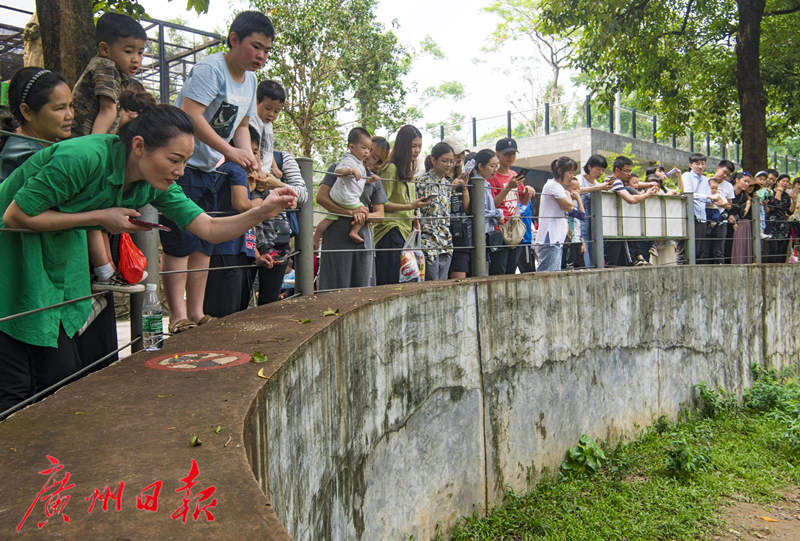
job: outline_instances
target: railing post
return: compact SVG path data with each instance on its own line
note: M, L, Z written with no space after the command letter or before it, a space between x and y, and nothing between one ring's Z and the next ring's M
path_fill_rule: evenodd
M471 179L470 195L472 219L472 240L473 244L472 261L472 275L476 277L488 276L488 268L486 256L485 196L486 182L484 177L476 176Z
M613 134L614 132L614 106L613 101L609 108L609 132Z
M585 102L586 120L586 125L587 129L592 127L591 106L591 99L587 94Z
M725 160L727 159L727 147L725 142L723 141L719 144L721 145L721 149L722 159Z
M442 125L440 125L440 141L443 141L444 139L444 126Z
M774 168L777 168L778 161L777 158L777 153L775 150L773 153L773 164Z
M672 136L672 148L675 149L677 148L676 142L677 143L676 139L676 135L674 133Z
M544 107L544 127L545 135L549 135L550 131L550 104L547 102L545 102Z
M164 26L162 23L158 23L158 40L159 78L159 96L162 104L169 104L169 73L168 64L166 60Z
M510 138L512 137L512 115L511 110L507 111L507 137Z
M658 143L657 134L657 116L653 114L652 121L652 141L655 145L656 144Z
M785 172L787 174L789 174L788 155L785 154L784 158Z
M305 182L309 200L299 208L299 221L300 229L297 237L296 248L300 252L297 257L296 281L297 289L304 296L310 296L314 294L313 210L314 206L313 171L313 159L299 156L296 160L300 168L301 174Z
M760 203L758 202L757 198L753 198L753 203L751 206L751 215L752 223L751 228L752 234L753 256L753 263L762 263L761 250L761 214L763 210Z
M160 279L159 250L159 242L157 230L153 230L135 233L132 239L145 256L147 260L147 277L144 283L151 283L158 284ZM144 293L130 294L130 332L131 340L142 336L142 312L144 297ZM158 223L158 212L153 206L147 205L139 209L141 220L153 223ZM142 350L142 343L140 339L131 345L131 352Z
M477 122L475 117L472 117L472 146L475 147L477 146L477 137L476 126Z
M602 191L595 191L590 194L591 208L591 242L592 258L595 268L601 269L605 268L604 240L603 225L603 216Z
M684 250L685 256L687 263L692 265L696 264L696 238L695 223L694 200L694 194L691 192L684 192L686 211L686 238Z
M694 151L694 135L693 130L689 129L689 138L690 152L693 153Z
M636 139L637 118L637 113L636 108L633 108L631 112L632 112L632 124L631 122L632 138Z
M735 143L736 155L736 161L738 165L741 165L740 160L740 143L738 142Z
M711 153L710 136L707 132L705 137L706 143L706 156L709 157Z

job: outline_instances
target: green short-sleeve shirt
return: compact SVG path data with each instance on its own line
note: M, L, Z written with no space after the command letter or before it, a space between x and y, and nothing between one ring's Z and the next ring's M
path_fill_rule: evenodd
M57 143L36 153L0 184L0 226L3 226L2 215L13 200L27 215L34 216L47 210L74 213L113 207L140 208L149 202L182 228L204 211L188 199L176 183L164 191L157 190L144 181L136 182L123 192L126 157L125 146L116 135L91 135ZM77 229L53 232L31 233L0 232L0 317L54 304L90 294L89 264L85 230ZM71 338L87 319L90 309L90 301L84 301L0 323L0 330L21 341L34 345L56 347L60 325Z
M409 211L385 212L384 220L375 224L374 230L375 242L379 241L393 228L398 228L404 239L408 238L412 229L412 220L414 216L414 210ZM382 181L387 197L387 201L400 204L408 204L417 199L415 185L413 181L407 182L399 180L387 180ZM381 177L388 179L393 179L397 178L397 171L394 164L390 164L386 169L381 172Z

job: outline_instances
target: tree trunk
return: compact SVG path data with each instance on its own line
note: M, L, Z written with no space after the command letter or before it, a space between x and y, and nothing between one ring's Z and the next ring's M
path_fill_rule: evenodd
M36 0L36 10L42 32L42 44L45 68L61 72L67 80L70 86L74 85L80 75L96 51L94 26L90 0Z
M767 143L766 114L767 98L764 90L760 73L760 58L759 54L761 26L766 0L737 0L739 12L739 25L737 35L736 52L737 62L736 75L741 117L742 168L753 173L767 167Z

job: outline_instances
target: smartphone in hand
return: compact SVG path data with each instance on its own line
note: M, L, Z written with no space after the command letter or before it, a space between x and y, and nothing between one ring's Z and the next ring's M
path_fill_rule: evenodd
M132 224L152 229L154 228L168 232L170 232L171 228L167 226L161 224L144 221L133 217L129 217L129 220Z

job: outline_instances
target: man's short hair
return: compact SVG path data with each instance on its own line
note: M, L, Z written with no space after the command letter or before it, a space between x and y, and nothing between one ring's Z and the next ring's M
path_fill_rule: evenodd
M104 42L112 46L118 39L132 37L146 41L147 37L146 32L139 22L126 15L113 12L107 12L98 19L96 26L96 44Z
M699 153L692 153L689 158L689 162L690 164L698 162L705 162L707 161L707 157L703 154Z
M728 160L723 159L719 161L717 167L724 167L728 169L731 173L735 172L736 167L734 163Z
M262 33L268 38L274 38L275 31L270 19L262 13L257 11L245 11L238 14L230 26L227 41L228 48L231 46L230 39L230 34L235 32L240 41L244 40L248 36L255 33Z
M257 102L260 103L265 99L272 99L284 103L286 99L286 93L284 87L278 82L271 80L265 80L260 82L257 88Z
M629 157L622 155L624 156L619 156L614 160L613 165L613 170L621 170L627 166L633 166L633 162Z
M364 128L359 126L351 129L348 135L348 144L355 144L359 142L362 137L366 137L371 139L370 133Z

